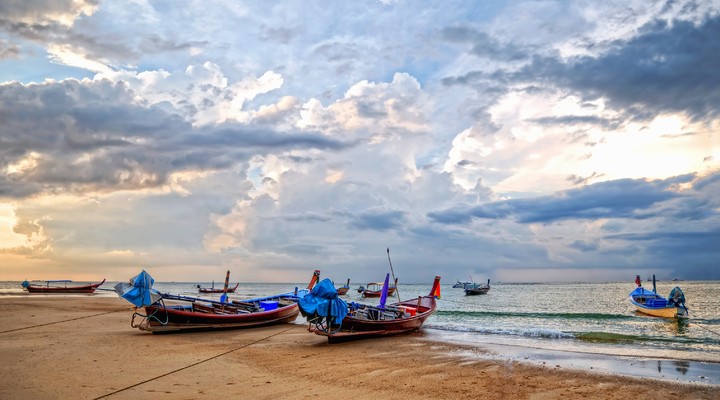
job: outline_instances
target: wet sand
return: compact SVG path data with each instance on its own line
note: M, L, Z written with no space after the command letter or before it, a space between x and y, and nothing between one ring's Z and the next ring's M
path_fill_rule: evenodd
M194 399L205 398L298 399L312 397L343 397L355 399L624 399L650 395L656 399L720 399L720 385L677 383L568 368L558 365L468 356L468 350L475 354L497 352L497 348L470 348L458 344L432 340L432 335L417 333L388 338L328 345L325 338L308 333L303 325L288 324L252 329L160 335L154 335L129 327L133 308L123 299L94 296L61 297L41 296L0 297L0 399Z

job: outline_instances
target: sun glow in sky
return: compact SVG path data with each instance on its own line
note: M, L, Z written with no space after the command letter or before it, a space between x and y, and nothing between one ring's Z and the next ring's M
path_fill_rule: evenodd
M0 7L0 245L0 279L127 279L144 268L159 281L219 281L227 268L240 281L303 282L315 268L336 281L378 281L387 270L387 247L402 282L428 282L437 274L451 282L469 275L505 281L622 280L653 273L661 278L720 279L720 74L720 1L670 3L561 1L415 3L410 1L265 3L226 1L158 5L152 1L61 1L8 2Z

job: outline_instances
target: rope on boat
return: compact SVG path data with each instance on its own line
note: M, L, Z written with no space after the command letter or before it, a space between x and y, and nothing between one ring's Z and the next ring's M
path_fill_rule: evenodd
M291 330L293 328L291 327L262 338L255 341L230 350L224 352L200 361L191 364L171 371L146 380L140 382L115 391L95 398L94 400L97 400L109 397L113 395L136 387L144 384L170 375L193 367L234 352L258 343Z
M46 323L25 327L11 329L3 331L0 331L0 334L28 329L45 326L56 324L94 317L108 314L123 311L127 311L127 308L111 311L85 316L73 318L65 320Z
M135 307L133 315L131 321L131 328L138 328L145 322L150 320L154 320L164 326L169 322L169 314L163 299L161 298L157 304L161 305L154 310L151 314L145 315L138 312L138 309L143 307ZM154 316L159 313L160 309L165 310L165 321L161 321L158 317ZM136 325L134 321L136 316L138 316L142 318L141 322Z

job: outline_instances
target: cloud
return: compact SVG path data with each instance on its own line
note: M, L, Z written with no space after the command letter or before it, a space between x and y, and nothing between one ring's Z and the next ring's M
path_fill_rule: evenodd
M141 98L123 82L115 83L106 80L86 81L66 80L61 82L27 85L16 83L0 85L0 109L6 122L0 129L0 155L3 161L0 168L0 196L18 198L44 193L132 190L158 187L168 184L172 174L189 170L208 171L227 168L242 162L259 153L308 149L339 149L347 145L321 135L310 132L281 132L266 128L260 129L238 124L224 124L203 128L195 128L180 116L183 112L162 103L153 104Z
M10 25L32 27L35 29L53 24L57 24L65 26L71 25L79 16L84 15L88 16L93 14L97 8L98 2L94 0L33 0L29 1L21 0L7 0L0 3L0 26L5 25Z
M677 190L677 184L689 182L694 176L690 175L671 179L654 181L625 179L598 183L581 188L564 191L552 196L542 196L533 198L504 200L470 207L462 206L443 211L428 213L428 217L437 222L448 224L466 223L474 218L489 219L502 219L511 218L520 223L546 223L570 219L630 218L635 219L645 219L658 215L651 210L654 205L682 196Z
M365 230L365 229L383 231L400 228L406 221L405 212L398 210L371 209L360 212L350 224L355 228Z
M532 49L519 47L511 43L501 43L487 33L478 31L469 27L457 26L444 28L441 33L441 38L450 42L469 43L472 45L470 53L479 57L486 57L491 59L509 62L526 60L533 51Z
M712 276L716 255L711 247L719 225L716 68L718 8L714 2L503 2L412 5L406 2L288 3L272 9L261 3L218 2L177 4L134 1L44 3L36 0L0 4L0 59L4 82L0 87L0 216L10 216L0 234L6 264L41 272L107 271L122 280L147 264L159 280L192 280L230 269L250 280L306 280L308 268L318 267L334 279L374 280L387 266L387 247L402 281L429 281L438 273L449 279L483 275L496 279L565 279L569 276L606 280L624 276L628 268L676 262L699 276ZM675 239L674 250L696 250L695 254L664 252L658 248Z
M652 21L641 28L638 35L627 40L617 40L612 43L609 50L597 56L587 56L573 57L566 61L559 59L539 56L534 58L533 62L512 76L513 80L542 81L577 93L587 100L606 98L612 107L641 119L647 119L659 113L670 112L684 112L694 120L717 117L720 104L720 77L716 72L720 66L720 43L714 39L720 35L720 17L709 17L700 23L676 20L670 22L662 20Z
M20 53L20 49L17 45L0 40L0 60L9 59L15 59L19 58Z

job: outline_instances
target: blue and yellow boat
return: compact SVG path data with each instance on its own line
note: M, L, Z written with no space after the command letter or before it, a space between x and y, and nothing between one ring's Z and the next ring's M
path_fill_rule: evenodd
M666 298L657 294L655 282L655 276L652 277L653 283L653 290L651 291L642 287L639 274L635 281L638 287L629 294L629 300L635 306L637 311L643 314L657 317L670 318L688 318L689 314L687 307L685 305L685 299L683 291L678 287L673 288L668 298Z

